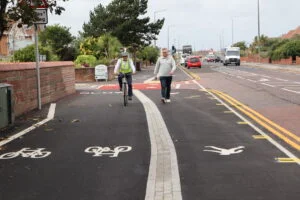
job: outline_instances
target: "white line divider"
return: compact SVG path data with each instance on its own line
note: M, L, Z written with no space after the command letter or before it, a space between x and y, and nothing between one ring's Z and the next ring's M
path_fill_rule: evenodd
M24 130L4 140L0 142L0 147L24 135L37 128L46 123L54 118L56 105L55 103L52 103L50 106L48 113L47 118L39 122Z
M145 200L154 200L163 199L182 200L181 187L177 157L175 147L162 116L156 105L146 96L138 90L134 90L135 96L140 100L144 107L147 119L149 131L151 147L151 154L147 185Z

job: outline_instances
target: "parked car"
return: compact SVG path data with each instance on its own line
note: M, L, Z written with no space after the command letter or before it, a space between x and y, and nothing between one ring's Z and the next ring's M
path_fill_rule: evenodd
M221 58L218 56L217 56L214 61L215 62L222 62Z
M199 56L190 56L192 57L188 57L186 64L187 68L190 69L192 67L196 67L201 68L202 66L202 64L200 60Z

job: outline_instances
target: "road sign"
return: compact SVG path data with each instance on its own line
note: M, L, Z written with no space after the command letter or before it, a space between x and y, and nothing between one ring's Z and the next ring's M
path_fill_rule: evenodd
M30 7L35 9L38 8L48 8L48 5L46 0L20 0L19 3L22 4L26 4L30 6Z
M108 70L106 65L97 65L95 68L95 77L96 81L98 80L105 79L107 82L108 78Z
M34 24L47 24L48 22L48 20L47 9L37 9L33 10L36 12L38 18L39 19L35 21Z

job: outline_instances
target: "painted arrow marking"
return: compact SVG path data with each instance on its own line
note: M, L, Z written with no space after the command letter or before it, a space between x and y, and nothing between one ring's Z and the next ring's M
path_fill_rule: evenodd
M229 149L225 149L213 146L206 146L205 147L210 149L206 149L203 151L218 153L221 155L226 155L237 154L243 152L245 147L244 146L240 146L233 148Z

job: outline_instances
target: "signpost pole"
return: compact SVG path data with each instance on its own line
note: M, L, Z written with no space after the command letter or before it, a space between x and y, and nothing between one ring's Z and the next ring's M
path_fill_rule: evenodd
M40 79L40 74L39 57L38 41L37 26L38 28L37 24L34 24L35 34L35 48L36 64L37 81L37 93L38 105L38 109L41 110L41 96Z

